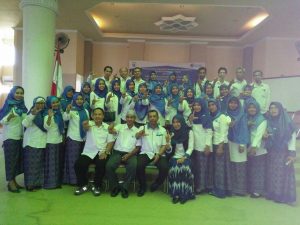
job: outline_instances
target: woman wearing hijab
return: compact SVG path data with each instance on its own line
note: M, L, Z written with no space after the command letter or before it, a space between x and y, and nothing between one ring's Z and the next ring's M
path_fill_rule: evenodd
M227 115L232 119L230 124L228 137L229 141L230 158L231 164L231 169L232 183L234 184L232 188L232 193L239 196L245 196L247 193L247 146L250 140L250 136L248 128L247 117L242 106L241 107L240 100L236 97L232 97L228 99Z
M151 71L149 75L149 79L147 83L148 91L149 89L149 94L151 94L153 92L156 85L160 83L159 82L157 79L157 75L155 71Z
M46 104L48 111L48 115L45 116L44 121L44 127L47 131L47 142L45 152L45 156L44 179L44 189L52 189L61 187L62 178L63 170L63 155L64 151L62 151L62 145L64 129L64 123L60 107L59 99L55 96L48 96L46 100Z
M139 85L138 90L138 94L133 97L134 104L134 110L136 114L136 120L135 125L138 127L142 126L146 124L148 109L149 109L149 105L148 92L146 83L143 83Z
M16 180L16 176L23 173L22 154L22 140L23 132L22 121L26 115L27 109L24 103L24 89L19 86L14 86L10 91L7 97L3 106L0 111L0 122L3 126L3 146L5 162L6 180L8 183L7 187L9 191L15 193L19 193L21 186L17 184Z
M174 154L170 160L169 178L168 179L169 183L168 190L172 198L172 202L175 204L179 202L182 204L186 203L189 199L195 199L193 191L193 175L191 169L191 162L190 157L192 153L194 146L194 136L193 132L187 125L183 116L181 115L177 115L173 117L172 122L171 132L172 132L171 144L167 144L166 148L171 150Z
M116 125L121 123L121 117L122 107L121 100L122 94L120 90L120 80L118 79L114 79L111 83L111 91L107 93L105 105L108 112L114 112L115 114L115 120L110 122L114 122L115 126Z
M44 162L44 156L46 144L47 135L46 130L43 125L44 123L44 118L46 114L45 105L45 100L42 96L37 96L33 101L33 105L25 118L22 123L25 128L23 144L24 150L24 177L26 189L29 191L34 191L42 187L44 182L43 176Z
M200 96L208 101L210 99L214 99L214 92L213 85L211 83L207 82L204 87L204 91L203 95Z
M185 90L184 88L184 94L185 100L186 100L188 104L190 109L192 110L193 105L195 100L195 94L193 88L189 87L188 86Z
M166 109L167 113L166 120L166 124L169 124L170 122L177 113L182 114L184 117L186 121L187 119L191 113L191 109L190 109L188 104L184 96L180 96L179 93L179 87L177 83L175 83L170 86L171 90L171 94L169 95Z
M121 120L121 124L125 124L126 122L126 117L129 110L133 110L135 105L133 99L134 96L136 95L134 91L135 89L135 84L133 80L129 79L126 82L126 92L122 94L120 101L121 105L122 103Z
M228 135L229 125L231 121L230 117L227 116L220 111L218 103L215 99L208 99L208 107L210 114L213 126L213 145L214 167L214 185L212 193L215 196L219 198L224 198L231 195L232 188L232 184L230 172L230 160L228 142Z
M69 85L65 87L63 92L61 96L60 102L61 108L64 111L66 111L67 106L70 104L71 104L72 100L75 90L72 86Z
M64 166L64 170L63 183L73 185L77 184L76 175L74 170L74 166L76 161L79 157L83 149L86 133L84 129L82 124L84 120L89 120L89 114L88 110L84 108L84 97L82 93L74 93L72 104L68 105L66 110L63 115L64 121L69 121L69 123L65 148Z
M286 111L283 107L281 103L277 102L271 102L269 109L269 115L267 121L267 133L265 134L267 151L268 151L267 158L267 193L266 197L276 202L283 203L292 204L296 202L296 189L295 178L294 163L296 155L296 138L295 129L292 121Z
M90 105L91 109L100 108L104 109L105 105L105 101L107 93L108 93L108 89L106 85L105 80L101 78L98 78L95 83L95 86L94 91L91 92L90 97Z
M90 98L91 90L91 86L89 82L84 82L82 85L81 89L80 93L81 92L84 98L84 105L83 103L84 108L88 110L90 113Z
M250 99L245 106L246 112L247 113L248 127L250 130L250 143L248 149L248 188L252 198L258 198L265 195L266 167L266 156L267 152L264 146L263 137L267 127L267 122L262 114L261 115L259 104L254 100Z
M227 112L228 102L231 97L229 90L229 86L225 84L222 84L219 88L220 92L220 96L217 99L219 103L221 112L225 113L226 114Z
M167 101L164 94L162 85L158 83L158 84L155 85L152 93L149 98L150 104L150 110L155 110L158 112L159 116L159 122L158 120L159 125L164 126L165 126L165 122L166 110Z
M164 86L164 91L167 96L171 94L173 84L177 84L178 86L177 80L177 76L175 72L174 72L170 74L168 80L165 81ZM179 86L178 87L179 89Z
M194 176L194 189L196 194L200 194L204 192L211 192L213 185L213 178L212 143L212 122L207 110L206 101L200 98L196 98L193 104L193 109L192 113L189 117L188 123L192 128L194 135L194 150L191 157L192 163L192 169Z

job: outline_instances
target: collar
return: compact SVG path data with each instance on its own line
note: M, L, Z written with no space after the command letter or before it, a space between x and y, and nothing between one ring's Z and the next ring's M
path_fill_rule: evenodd
M152 130L157 129L159 128L159 124L157 122L157 126L154 128L151 127L149 122L148 124L147 122L147 128L150 129L154 129Z

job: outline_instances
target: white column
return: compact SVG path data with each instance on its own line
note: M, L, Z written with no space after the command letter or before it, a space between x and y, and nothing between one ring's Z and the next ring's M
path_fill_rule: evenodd
M37 96L47 97L50 93L53 73L55 38L55 33L57 9L57 0L21 0L20 7L23 11L23 45L22 68L22 84L25 90L25 102L28 107L32 105L32 100Z

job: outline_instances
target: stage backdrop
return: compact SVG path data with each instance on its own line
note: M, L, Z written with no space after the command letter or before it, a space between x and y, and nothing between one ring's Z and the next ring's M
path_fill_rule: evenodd
M205 63L198 62L196 63L163 63L147 61L130 61L129 63L129 67L131 71L136 67L141 67L142 69L142 75L143 79L147 81L151 72L151 71L155 71L157 73L157 77L159 81L163 81L168 79L169 75L174 72L176 73L178 82L179 81L181 81L183 75L188 75L189 77L190 82L193 83L197 80L197 71L199 67L205 66Z

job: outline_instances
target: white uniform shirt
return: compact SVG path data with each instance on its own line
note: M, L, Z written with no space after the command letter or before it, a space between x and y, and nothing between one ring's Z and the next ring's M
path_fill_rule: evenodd
M213 120L213 144L216 145L220 144L221 142L228 143L228 133L229 125L231 121L231 119L230 117L223 114L221 114L217 119Z
M134 102L131 96L127 94L125 97L126 98L121 97L120 102L122 105L122 110L120 115L122 120L124 120L125 122L127 113L129 110L133 110L134 108L135 103Z
M54 120L54 116L52 116L51 121L51 122L50 126L47 125L48 115L46 115L44 119L44 127L47 131L47 143L52 144L57 144L62 143L63 136L60 133L58 125L56 124Z
M140 84L144 83L146 82L142 79L141 78L138 82L136 79L133 80L135 84L135 91L134 91L137 95L138 93L138 88Z
M90 95L90 105L91 109L100 108L104 109L105 99L106 98L102 98L100 97L92 91ZM96 100L95 105L92 104L94 99Z
M122 115L118 114L118 107L119 101L118 96L117 96L111 92L108 92L106 99L105 106L107 107L107 111L110 112L115 112L115 124L120 124L121 122L121 116ZM108 97L111 93L112 95L112 97L111 97L109 102L107 101Z
M202 93L202 92L199 85L198 81L197 81L194 86L195 96L195 98L200 98ZM204 89L204 87L205 85L208 80L205 78L204 79L201 83L201 87L203 91Z
M239 97L240 95L244 90L245 86L247 85L247 81L246 80L240 81L236 79L233 84L232 84L230 88L230 92L232 96Z
M262 115L268 111L270 102L270 88L268 84L262 83L261 84L253 83L253 86L252 95L258 103L260 107Z
M0 122L3 126L3 141L7 140L8 139L17 140L21 140L23 136L23 130L22 121L25 117L26 115L25 113L20 116L17 114L16 114L14 109L12 108L11 110ZM16 116L9 121L7 120L12 111L13 111L14 115Z
M116 136L116 141L114 145L114 149L121 152L130 152L136 147L137 141L136 136L135 138L136 133L140 130L137 127L133 126L133 127L129 129L127 124L120 124L116 126L115 126L114 130L115 129L117 133Z
M41 149L46 147L47 136L47 132L43 132L40 128L36 126L33 122L35 115L30 114L26 116L22 122L23 125L26 129L24 133L23 143L23 147L30 146L28 147L37 148L41 148Z
M64 121L69 121L67 135L67 137L71 138L73 140L81 142L84 141L81 137L80 134L80 117L78 111L74 110L71 110L69 113L65 112L64 111L63 117ZM85 109L87 115L89 118L89 112Z
M192 124L192 128L194 136L194 149L197 151L203 152L205 147L208 146L210 147L211 153L212 151L212 137L213 133L212 129L207 129L203 128L202 124Z
M184 147L182 143L180 144L176 144L174 156L173 157L177 159L182 157L186 155L185 154L191 155L194 149L194 135L192 130L191 129L188 135L189 135L188 146L188 148L185 152Z
M126 92L126 84L127 80L130 80L132 78L128 77L125 79L120 76L120 90L122 93Z
M139 139L138 138L137 146L141 146L141 150L140 154L145 154L150 158L148 159L152 159L156 153L159 153L160 148L165 145L166 145L166 129L161 126L159 126L154 129L153 129L147 125L145 126L140 127L140 130L145 128L145 134L147 134Z
M256 129L252 130L250 135L251 141L251 147L253 147L257 148L256 152L256 156L262 155L267 153L267 151L264 146L263 136L267 128L267 122L266 120L262 122Z
M97 154L100 153L104 152L106 149L107 144L114 141L114 139L113 135L109 134L108 129L108 124L104 123L103 122L101 126L96 126L94 121L89 121L90 128L87 132L86 140L82 155L85 155L92 159L94 159Z
M227 85L229 85L229 82L225 80L224 81L222 84L219 80L215 82L214 89L214 98L216 98L220 95L220 91L219 87L224 84Z

